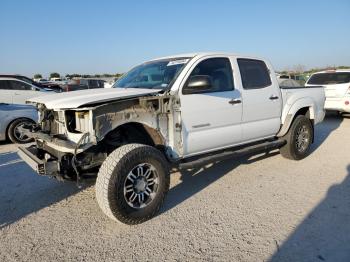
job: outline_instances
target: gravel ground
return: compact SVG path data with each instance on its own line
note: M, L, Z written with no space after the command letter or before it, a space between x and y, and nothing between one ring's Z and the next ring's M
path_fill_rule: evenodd
M87 184L82 190L78 190L74 183L63 183L44 177L39 177L16 156L16 146L4 143L0 144L0 261L66 261L70 260L85 261L134 261L162 261L166 260L191 261L201 260L222 261L350 261L350 159L348 150L350 143L350 118L335 116L329 116L322 124L316 127L316 136L311 155L302 161L296 162L284 159L278 153L248 157L226 161L198 170L173 174L171 181L171 189L161 213L152 220L137 226L128 226L113 222L102 214L96 202L93 184Z

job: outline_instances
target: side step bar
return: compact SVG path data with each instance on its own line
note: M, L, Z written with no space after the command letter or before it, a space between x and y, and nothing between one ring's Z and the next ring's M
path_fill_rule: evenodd
M273 140L275 141L270 141L243 147L238 147L235 149L229 149L222 151L219 153L212 153L203 157L198 157L192 161L188 160L185 162L181 162L177 165L179 169L190 169L198 166L202 166L210 163L214 161L221 161L230 158L243 156L249 154L263 152L267 152L281 147L286 144L286 140Z

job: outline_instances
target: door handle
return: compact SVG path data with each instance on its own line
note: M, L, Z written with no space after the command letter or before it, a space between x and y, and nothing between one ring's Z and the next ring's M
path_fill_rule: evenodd
M229 101L230 102L228 103L233 105L234 104L238 104L242 102L240 99L232 99Z
M276 100L280 98L277 96L272 95L268 98L271 100Z

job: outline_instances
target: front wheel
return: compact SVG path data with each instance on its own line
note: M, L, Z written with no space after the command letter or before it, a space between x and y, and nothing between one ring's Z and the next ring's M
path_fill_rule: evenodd
M97 201L101 209L108 217L126 224L136 224L141 223L153 217L159 210L164 200L166 194L169 188L169 170L167 161L161 152L155 148L150 146L138 144L129 144L120 147L111 153L104 162L99 171L96 182L96 195Z
M33 141L33 139L29 137L28 137L22 133L21 132L20 128L26 125L31 125L35 123L35 122L29 119L23 118L19 118L21 119L16 119L16 120L12 122L8 128L8 130L7 134L9 139L14 143L23 144L28 143Z
M300 160L306 157L309 153L311 144L313 140L313 127L311 121L306 117L302 115L298 115L294 120L287 134L283 137L286 141L286 143L281 149L280 147L280 152L283 157L294 160Z

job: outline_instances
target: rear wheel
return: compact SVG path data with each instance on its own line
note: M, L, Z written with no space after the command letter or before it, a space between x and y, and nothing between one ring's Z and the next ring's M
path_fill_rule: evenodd
M7 134L9 139L12 141L10 142L21 144L28 143L33 141L33 139L28 137L20 132L20 128L25 125L30 125L34 124L34 121L25 118L21 118L12 122L9 127L8 130Z
M169 188L169 173L168 164L165 158L161 152L153 147L139 144L128 144L117 149L109 155L100 168L96 182L96 196L98 204L104 213L111 218L126 224L136 224L141 223L153 217L159 210L164 200L166 194Z
M280 152L283 157L290 159L296 160L300 160L306 157L309 153L311 144L313 140L313 129L311 121L303 115L298 115L294 120L287 134L283 137L287 142L281 149L280 147Z

